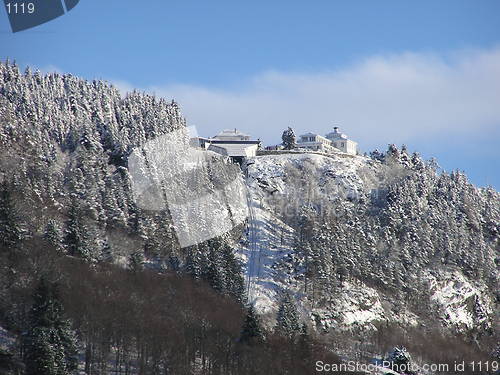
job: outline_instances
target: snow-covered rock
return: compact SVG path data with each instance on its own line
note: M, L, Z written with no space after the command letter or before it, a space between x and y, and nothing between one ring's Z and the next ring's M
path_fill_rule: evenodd
M434 303L439 315L439 319L446 325L455 328L460 331L466 331L481 326L485 328L491 327L491 323L489 319L493 312L493 302L487 295L483 284L469 280L456 270L455 272L445 272L437 277L431 274L427 275L430 287L431 295L431 301Z

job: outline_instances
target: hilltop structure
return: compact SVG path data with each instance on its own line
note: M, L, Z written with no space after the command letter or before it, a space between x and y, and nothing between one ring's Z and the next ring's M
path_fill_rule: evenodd
M253 141L250 136L239 131L235 128L234 130L224 130L215 136L211 138L197 137L192 140L195 146L218 153L222 155L228 156L235 161L241 164L245 158L256 156L258 150L261 145L261 141L258 139Z
M344 152L353 155L357 155L357 143L349 139L345 134L340 132L338 127L334 127L334 131L329 133L325 136L310 132L300 136L298 142L298 147L321 152Z

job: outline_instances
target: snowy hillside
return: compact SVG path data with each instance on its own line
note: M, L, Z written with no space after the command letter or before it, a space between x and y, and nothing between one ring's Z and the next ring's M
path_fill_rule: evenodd
M438 265L434 256L418 266L418 273L402 276L408 279L401 282L401 289L413 288L408 282L418 274L420 290L419 296L425 298L415 305L404 291L399 296L392 286L394 279L386 267L376 265L391 263L396 254L382 251L376 237L384 236L388 226L377 221L371 233L363 233L368 249L355 246L343 237L357 234L368 226L362 219L373 220L373 213L382 218L388 208L379 204L391 190L390 184L405 177L412 172L401 167L398 174L396 168L366 157L335 154L328 156L313 154L285 153L280 155L259 156L249 161L247 176L251 214L249 226L238 252L246 264L245 275L249 298L262 314L273 317L283 292L288 291L295 295L303 318L309 321L320 331L339 330L376 330L377 326L394 322L408 326L427 324L428 317L453 330L465 331L480 327L484 330L490 330L494 314L493 294L486 281L468 278L455 264ZM311 276L307 257L314 257L314 248L323 246L331 255L330 259L323 258L318 261L330 267L325 269L326 275ZM324 231L313 230L310 234L298 233L304 229L303 215L309 214L318 226L326 227ZM359 257L379 258L365 275L361 270L366 266ZM340 271L342 266L336 257L344 256L351 269ZM313 248L309 255L304 251L305 247ZM321 239L331 234L335 239ZM338 242L343 242L348 245L343 249ZM359 249L357 254L348 248ZM423 206L422 198L417 205ZM356 225L352 221L359 220Z
M275 196L286 197L287 206L278 208L296 211L304 199L328 198L328 192L334 190L339 194L351 194L355 196L360 191L366 189L369 182L362 179L359 175L366 174L366 168L373 170L373 166L366 158L349 156L340 154L329 157L315 154L293 154L261 156L255 158L248 163L247 183L249 190L249 205L251 212L250 223L246 241L239 250L247 264L246 269L246 281L250 299L261 313L275 312L281 291L297 286L297 281L291 280L289 274L280 270L277 266L293 255L296 237L295 229L289 226L277 212ZM318 189L308 186L295 186L287 183L287 172L290 168L307 169L312 181L319 181ZM296 289L297 295L300 301L300 290Z

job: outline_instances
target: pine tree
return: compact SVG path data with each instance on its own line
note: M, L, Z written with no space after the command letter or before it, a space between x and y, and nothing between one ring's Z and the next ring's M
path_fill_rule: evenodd
M113 260L113 252L111 247L107 238L106 238L102 241L101 248L99 257L99 261L104 262L112 262Z
M125 215L123 211L119 206L116 196L122 192L117 189L113 176L108 176L105 181L105 187L103 195L103 207L107 221L107 224L112 227L117 227L121 228L126 226L126 219Z
M8 248L12 248L21 242L23 238L23 232L18 213L16 209L9 189L6 183L2 183L0 186L0 246L4 246Z
M408 152L407 147L407 146L403 144L401 148L400 159L401 163L404 167L409 169L412 166L411 157Z
M213 289L222 294L226 293L226 276L223 268L224 266L221 253L218 248L212 247L209 252L207 256L207 263L203 275L203 279L207 281Z
M84 223L80 206L76 200L73 200L70 207L69 214L65 236L64 243L69 254L75 256L82 258L86 260L91 260L94 254L94 248L90 237L89 228Z
M244 296L244 281L241 264L237 260L231 247L225 244L221 249L222 253L222 257L224 262L225 282L225 289L227 294L235 298L239 302L243 302Z
M384 154L382 153L377 149L376 149L371 152L370 153L369 155L372 159L382 161L384 158Z
M195 247L189 251L186 259L185 272L195 279L195 280L199 280L201 278L202 274L202 262L201 258L200 253L196 247Z
M400 151L395 144L390 144L389 143L387 152L385 156L385 161L387 164L394 163L400 163L401 153Z
M45 229L44 238L57 250L61 252L64 250L63 241L63 236L61 228L59 224L56 220L50 219Z
M135 272L139 271L144 269L144 265L145 261L144 252L140 250L130 254L128 264L129 269Z
M251 343L260 342L264 340L264 335L259 316L258 316L253 305L249 305L247 310L247 314L244 321L240 338L240 342Z
M168 258L168 263L169 269L175 272L179 272L181 267L181 261L177 255L173 254L171 254Z
M281 334L285 336L292 337L300 330L298 312L295 304L289 292L284 293L284 294L279 307L277 318L276 331Z
M298 341L298 353L297 353L300 358L306 359L310 359L312 354L312 348L313 346L312 341L313 341L308 331L307 325L303 322L300 329L300 333Z
M296 146L296 136L294 131L291 127L287 127L289 128L283 132L282 137L282 142L285 149L290 150L295 148Z
M75 333L71 327L71 322L64 318L64 311L58 295L57 286L48 282L45 278L42 278L34 294L34 302L30 314L30 325L25 338L26 348L25 354L26 372L27 375L62 375L69 374L77 368L77 343Z

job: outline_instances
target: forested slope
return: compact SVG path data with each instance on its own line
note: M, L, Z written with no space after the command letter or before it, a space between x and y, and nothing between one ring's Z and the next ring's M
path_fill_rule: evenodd
M238 358L235 353L246 349L238 344L245 312L241 266L224 240L214 239L195 246L196 250L180 248L168 210L148 210L138 206L134 197L128 163L130 154L149 142L186 126L176 103L135 92L122 97L114 87L102 81L87 81L68 75L21 72L15 64L0 64L0 324L14 336L11 353L23 360L30 374L41 374L40 366L49 366L46 374L71 372L75 364L75 349L81 356L80 366L89 374L113 371L160 373L189 373L194 367L209 373L219 373L222 367L240 374L248 370L251 356L244 353ZM206 185L216 185L225 174L232 175L240 168L213 154L212 160L219 175ZM264 347L253 355L264 359L267 351ZM269 357L264 366L270 366Z

